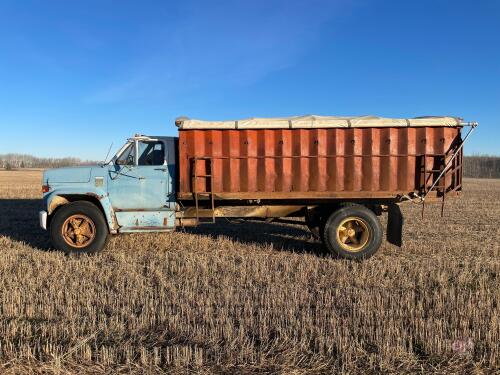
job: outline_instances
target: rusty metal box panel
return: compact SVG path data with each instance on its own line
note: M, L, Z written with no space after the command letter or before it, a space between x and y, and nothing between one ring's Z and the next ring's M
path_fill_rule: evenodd
M193 166L197 167L196 174L209 177L196 177L197 191L210 191L212 185L217 199L240 199L259 198L263 199L310 198L338 198L388 197L422 191L432 184L460 142L460 127L387 127L383 128L276 129L255 129L237 130L233 129L179 130L179 198L186 199L193 193L195 172ZM453 161L452 171L445 176L443 189L459 190L461 186L461 155ZM213 178L213 186L208 180Z

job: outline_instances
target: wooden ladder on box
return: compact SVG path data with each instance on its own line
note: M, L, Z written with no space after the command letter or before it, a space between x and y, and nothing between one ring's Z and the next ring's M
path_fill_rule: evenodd
M214 190L214 184L213 175L214 173L212 159L208 157L193 157L192 177L193 195L194 196L196 217L196 224L202 223L200 219L210 219L202 222L211 223L215 223L215 213ZM202 178L210 180L210 191L198 191L198 178ZM200 196L207 196L211 206L207 209L200 208L200 204L199 200ZM198 175L198 165L202 160L205 164L205 174ZM199 216L203 212L210 212L211 216Z

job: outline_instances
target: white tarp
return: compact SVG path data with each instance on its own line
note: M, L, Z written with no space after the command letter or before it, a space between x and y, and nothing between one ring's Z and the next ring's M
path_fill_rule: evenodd
M306 115L308 116L298 116L278 118L251 118L239 120L223 121L207 121L185 118L177 118L175 124L181 129L269 129L300 128L341 128L388 127L413 127L436 126L449 127L462 126L462 119L454 117L439 117L435 116L411 118L407 119L386 118L370 116L346 117Z

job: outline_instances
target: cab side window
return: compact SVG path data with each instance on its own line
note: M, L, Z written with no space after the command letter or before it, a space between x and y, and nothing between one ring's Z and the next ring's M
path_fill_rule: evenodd
M165 162L165 151L163 142L154 141L156 142L138 142L138 154L139 156L138 161L138 165L143 166L154 166L163 165Z

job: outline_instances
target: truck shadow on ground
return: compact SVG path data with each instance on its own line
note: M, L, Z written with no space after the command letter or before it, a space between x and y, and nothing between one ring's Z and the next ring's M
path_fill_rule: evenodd
M223 236L234 241L247 244L270 245L276 250L288 251L300 253L309 253L323 255L323 247L319 242L314 240L306 226L260 221L246 221L241 223L220 219L214 224L206 224L193 228L184 228L183 232L215 238ZM46 251L52 249L48 233L39 227L38 212L43 209L42 199L0 199L0 235L15 241L22 242L33 248Z
M269 222L254 220L247 220L239 223L236 221L230 221L223 219L218 219L215 224L204 224L197 227L182 229L187 233L202 235L214 238L221 236L226 237L232 240L250 245L255 244L265 246L272 245L273 249L280 251L289 251L299 253L309 253L317 255L324 255L324 249L322 244L318 241L314 239L310 231L298 221L297 224L292 224L277 222Z
M0 199L0 236L4 236L16 241L23 242L32 247L42 250L49 250L51 246L47 233L39 227L38 212L43 209L42 200L36 199Z

